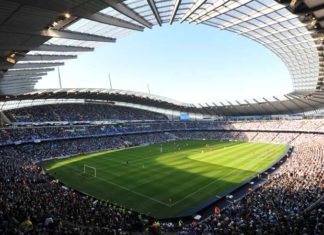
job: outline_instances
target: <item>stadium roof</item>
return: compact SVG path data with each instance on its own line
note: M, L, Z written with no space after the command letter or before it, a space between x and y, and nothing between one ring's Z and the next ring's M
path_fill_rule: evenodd
M29 106L42 104L46 104L46 100L54 101L73 100L106 101L119 102L163 109L183 112L200 114L210 116L238 116L278 114L297 113L304 113L310 111L315 111L324 104L324 92L316 91L311 95L291 94L284 95L284 99L280 99L276 97L269 99L264 98L261 100L254 99L253 103L248 101L231 103L230 101L210 104L198 105L184 103L159 96L138 92L122 90L108 89L49 89L45 90L40 90L22 95L14 96L0 96L0 103L5 110L5 106L13 108L21 106L20 101L25 106ZM37 100L44 100L44 102L33 102ZM13 106L12 102L16 103Z
M293 93L287 96L295 102L299 102L295 97L316 97L323 90L324 68L324 2L319 0L192 0L93 0L0 0L0 95L18 95L34 91L35 84L44 76L55 67L64 65L64 60L77 58L78 53L86 51L92 51L103 43L110 43L130 33L166 23L185 22L208 25L217 28L230 31L249 38L263 45L277 55L285 64L290 72L293 82ZM318 99L313 108L324 106Z

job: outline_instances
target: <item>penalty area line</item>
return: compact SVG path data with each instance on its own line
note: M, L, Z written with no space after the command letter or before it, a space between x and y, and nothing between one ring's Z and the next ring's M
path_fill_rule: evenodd
M100 180L108 183L118 187L135 194L146 198L163 205L168 207L172 207L172 205L170 204L165 203L161 201L146 195L130 189L124 186L122 186L113 182L100 177L95 177L98 178Z
M156 199L141 193L137 192L126 187L105 179L97 176L96 177L92 177L91 179L95 178L110 184L118 187L122 189L130 192L137 195L141 196L163 205L169 207L169 208L173 206L172 204L168 204ZM80 173L80 171L73 167L69 166L64 166L76 171L74 172L78 172L78 175L81 174L82 174L82 172Z
M239 169L234 169L236 170L233 170L228 173L217 178L206 185L205 185L193 192L189 194L188 194L183 198L177 201L170 205L172 206L172 207L190 197L191 197L191 196L196 194L203 189L216 182L230 175L234 172L238 170ZM249 163L245 164L242 166L245 167L247 165L249 165ZM222 198L218 195L215 195L215 197L220 198ZM252 165L253 166L257 165L256 164L256 163Z

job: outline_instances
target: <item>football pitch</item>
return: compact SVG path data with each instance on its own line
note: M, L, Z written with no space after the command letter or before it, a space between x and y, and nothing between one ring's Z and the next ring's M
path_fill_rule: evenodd
M184 140L118 150L112 150L66 159L45 161L44 166L48 172L67 186L95 197L102 200L106 200L136 211L162 218L174 217L225 191L230 189L269 166L281 156L287 150L285 145L242 142L223 142L207 140ZM84 173L84 164L87 166Z

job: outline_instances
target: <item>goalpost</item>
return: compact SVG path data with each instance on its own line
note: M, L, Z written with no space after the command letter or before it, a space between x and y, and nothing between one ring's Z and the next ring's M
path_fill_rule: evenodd
M95 177L96 177L96 168L88 165L84 164L83 173L86 174L91 175ZM92 174L88 172L92 172L94 174Z

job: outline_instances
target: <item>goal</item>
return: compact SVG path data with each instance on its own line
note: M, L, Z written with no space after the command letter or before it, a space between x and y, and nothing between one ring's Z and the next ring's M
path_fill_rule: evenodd
M88 165L84 164L83 173L91 176L96 177L96 168Z

